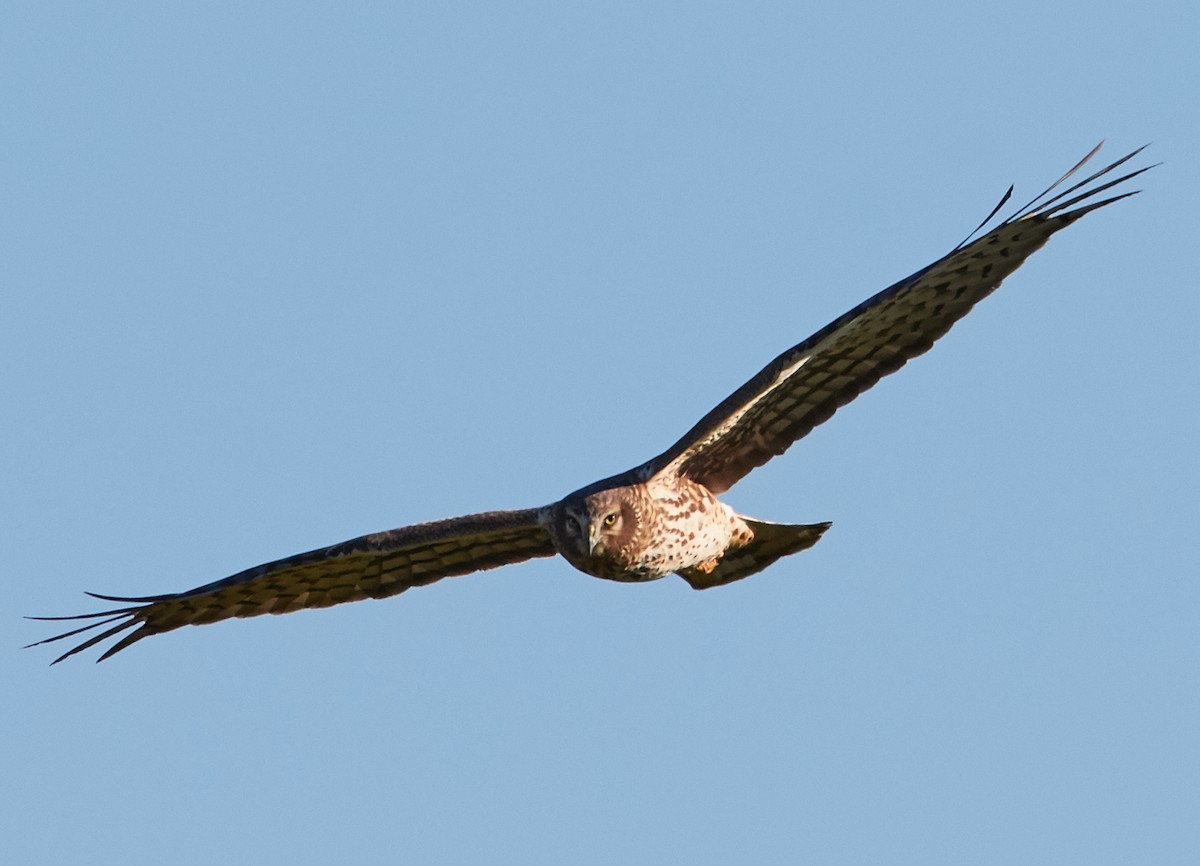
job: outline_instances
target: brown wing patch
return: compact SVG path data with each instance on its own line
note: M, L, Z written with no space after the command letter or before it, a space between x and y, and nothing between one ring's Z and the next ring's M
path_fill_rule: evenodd
M286 613L372 598L383 598L442 579L556 553L537 509L476 514L381 532L262 565L187 592L138 599L91 594L102 600L131 603L128 607L72 617L34 617L47 620L99 620L29 646L55 641L117 622L55 659L55 663L129 629L135 629L105 651L100 661L143 638L184 626L205 624L231 618Z
M1104 183L1067 200L1060 200L1137 155L1137 150L1051 199L1044 197L1070 174L993 230L857 306L808 339L784 353L701 420L668 451L636 470L645 478L661 472L681 474L719 494L752 470L778 455L880 379L924 352L1057 232L1090 211L1126 196L1121 195L1066 210L1148 169L1143 169Z

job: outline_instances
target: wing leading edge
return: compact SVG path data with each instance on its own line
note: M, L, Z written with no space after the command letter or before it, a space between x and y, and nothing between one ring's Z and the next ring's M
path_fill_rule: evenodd
M717 493L724 492L752 470L778 455L875 383L925 351L1052 236L1087 213L1132 195L1136 190L1097 200L1096 196L1147 171L1151 165L1108 180L1110 174L1145 149L1141 147L1056 195L1049 195L1096 154L1099 146L1034 200L976 239L968 238L945 257L874 295L796 346L783 353L708 414L667 451L635 470L645 478L658 473L679 473ZM991 220L1011 195L1011 190L974 235Z

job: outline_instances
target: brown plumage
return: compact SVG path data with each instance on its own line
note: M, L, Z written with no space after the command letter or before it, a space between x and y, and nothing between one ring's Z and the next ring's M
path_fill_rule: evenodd
M676 572L697 590L737 581L816 543L830 524L780 525L737 515L717 497L753 469L781 453L856 396L927 349L1055 233L1091 211L1133 194L1128 192L1097 200L1095 196L1148 170L1144 168L1109 180L1107 176L1141 151L1131 153L1054 196L1048 195L1095 154L1099 146L1032 202L977 239L965 241L945 257L869 299L780 356L709 413L668 450L637 468L587 486L543 508L475 514L382 532L261 565L186 592L139 598L94 596L125 605L99 613L36 619L86 621L82 626L31 646L110 626L57 658L55 663L108 638L127 632L101 655L101 660L148 636L191 625L390 596L444 578L559 553L576 568L595 577L628 582L649 581ZM1011 190L975 233L982 229L1008 200Z

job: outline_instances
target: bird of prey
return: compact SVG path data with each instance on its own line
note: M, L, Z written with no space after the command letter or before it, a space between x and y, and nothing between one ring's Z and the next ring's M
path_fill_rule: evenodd
M384 598L446 578L558 553L585 574L614 581L644 582L676 573L697 590L738 581L816 543L831 524L786 525L739 515L717 497L752 470L778 455L872 385L930 347L1055 233L1092 211L1135 193L1126 190L1101 199L1100 195L1154 166L1113 177L1114 171L1141 152L1141 148L1051 196L1099 150L1099 145L1039 196L988 231L982 232L1011 197L1012 187L978 228L946 256L864 301L804 341L782 353L704 417L670 448L634 469L588 485L544 507L473 514L376 533L264 564L188 591L145 597L92 596L123 606L98 613L39 619L87 621L86 625L29 646L47 643L110 625L57 658L54 663L127 631L100 656L100 661L150 635L231 618L284 613L371 598Z

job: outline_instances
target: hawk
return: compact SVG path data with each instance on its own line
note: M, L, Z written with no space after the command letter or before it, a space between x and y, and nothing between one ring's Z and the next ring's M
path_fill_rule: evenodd
M376 533L257 566L188 591L145 597L92 596L122 605L99 613L35 619L86 621L84 625L29 646L103 629L55 659L55 663L127 631L99 657L101 661L146 637L186 626L390 596L449 577L558 554L587 575L617 581L642 583L676 573L697 590L738 581L815 544L831 524L787 525L739 515L717 497L752 470L778 455L880 379L924 352L1057 232L1092 211L1136 193L1128 190L1100 199L1100 194L1148 170L1152 165L1112 178L1114 171L1141 152L1141 148L1051 196L1099 150L1099 146L1030 203L980 235L1013 194L1011 187L981 225L946 256L863 302L771 362L704 417L667 451L624 473L586 486L544 507L467 515Z

